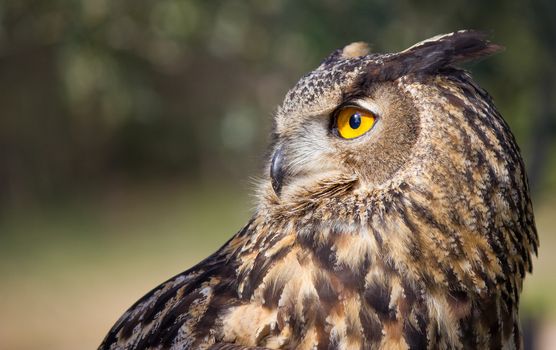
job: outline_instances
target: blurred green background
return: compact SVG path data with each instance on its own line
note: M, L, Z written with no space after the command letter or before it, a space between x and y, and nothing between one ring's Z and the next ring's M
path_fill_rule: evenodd
M0 349L94 349L122 312L151 288L210 254L247 221L253 204L253 180L261 174L272 114L290 86L333 50L355 40L371 42L375 51L398 51L433 35L471 27L489 32L492 40L507 47L505 52L471 67L476 80L490 92L517 137L530 174L541 244L533 275L526 279L523 302L524 318L531 321L536 348L550 349L556 336L556 254L549 252L556 248L556 2L551 0L525 1L390 1L198 0L3 0L0 5Z

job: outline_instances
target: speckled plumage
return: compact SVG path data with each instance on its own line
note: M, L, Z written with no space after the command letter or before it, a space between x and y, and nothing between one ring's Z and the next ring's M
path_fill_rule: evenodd
M396 54L368 54L365 45L357 42L333 53L316 70L303 77L288 94L276 114L271 151L273 169L261 181L257 208L250 222L215 253L201 263L155 288L128 310L110 331L99 349L208 349L217 350L264 349L518 349L522 347L518 316L519 297L526 272L531 270L531 257L538 244L525 170L515 140L487 93L464 72L453 65L494 53L499 47L486 41L479 32L461 31L430 39ZM377 114L377 123L368 133L356 139L346 141L331 133L333 111L347 104L361 106Z

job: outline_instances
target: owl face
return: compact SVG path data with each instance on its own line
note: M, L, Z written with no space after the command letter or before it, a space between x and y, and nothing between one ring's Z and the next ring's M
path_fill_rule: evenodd
M314 114L293 116L289 115L279 115L276 127L276 141L274 153L269 172L274 180L274 190L279 194L285 196L294 195L299 188L305 188L320 181L337 177L354 179L362 186L377 186L392 178L410 157L419 133L419 113L407 95L393 82L379 82L363 95L352 94L342 95L343 90L347 90L348 86L342 86L333 100L329 99L318 107L323 109Z
M487 42L475 32L463 31L427 40L397 54L370 54L365 44L355 43L333 53L314 71L304 77L288 93L275 118L274 139L268 177L276 195L284 199L304 193L314 185L317 189L323 182L333 182L335 178L355 181L358 187L373 188L393 179L395 174L411 159L415 157L414 147L420 136L424 117L437 116L433 123L443 124L442 117L435 110L435 105L440 104L447 94L436 88L444 85L449 91L451 65L495 52L500 48ZM441 139L442 128L437 128L436 138ZM425 96L413 93L416 90L426 90Z

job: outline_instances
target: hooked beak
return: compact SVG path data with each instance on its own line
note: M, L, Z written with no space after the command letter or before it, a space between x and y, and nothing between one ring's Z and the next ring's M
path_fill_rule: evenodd
M279 197L285 175L285 172L283 167L284 159L282 147L276 149L273 155L270 168L270 173L272 186L277 196Z

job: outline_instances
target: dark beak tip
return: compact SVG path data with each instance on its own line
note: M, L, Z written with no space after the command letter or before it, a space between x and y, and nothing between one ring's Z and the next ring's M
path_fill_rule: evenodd
M273 189L278 196L281 190L284 177L283 158L283 152L281 147L276 149L273 155L271 162L270 170L271 182Z

